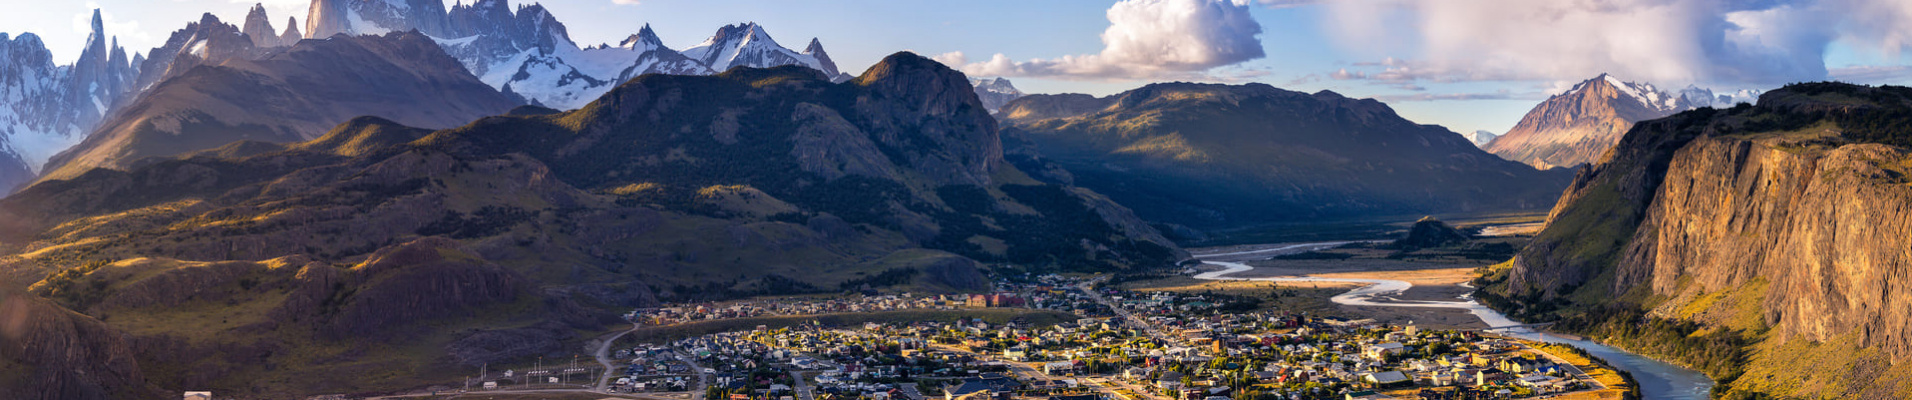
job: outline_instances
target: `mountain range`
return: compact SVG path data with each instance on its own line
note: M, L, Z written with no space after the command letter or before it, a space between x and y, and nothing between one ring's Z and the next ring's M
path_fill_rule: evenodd
M531 104L561 109L574 109L588 103L621 82L643 74L706 75L742 66L766 68L784 65L801 65L817 70L839 82L851 77L838 70L817 39L812 39L803 51L790 50L775 42L760 24L750 23L724 26L703 43L678 51L665 46L647 24L616 46L604 45L581 47L571 39L565 26L541 4L522 5L513 10L507 0L482 0L445 9L443 4L425 0L314 0L306 24L310 37L323 38L338 34L377 34L394 31L416 30L439 40L440 45L486 83L502 91L520 96Z
M1009 103L996 115L1013 127L1005 130L1005 142L1024 145L1011 161L1052 162L1058 169L1023 166L1040 177L1090 188L1136 210L1138 215L1152 222L1207 231L1286 223L1447 212L1487 212L1540 210L1551 205L1572 175L1565 171L1544 172L1488 154L1460 135L1439 126L1420 125L1399 116L1390 107L1372 99L1353 99L1328 91L1310 94L1279 89L1265 84L1235 85L1160 83L1101 98L1077 94L1027 96Z
M152 157L162 158L215 148L239 141L286 143L316 139L338 124L359 116L376 116L416 127L439 129L459 126L484 116L502 114L519 103L468 75L458 61L445 55L428 36L411 32L395 32L380 36L342 36L327 40L300 41L289 47L259 49L240 39L226 47L237 53L264 52L258 59L234 58L215 65L199 65L180 72L149 89L135 101L119 110L82 142L50 159L39 181L71 179L97 167L124 170ZM209 14L197 26L236 33L236 27L219 22ZM196 47L218 49L218 44L204 44Z
M217 149L38 183L0 201L0 241L32 247L0 261L0 280L11 290L29 289L63 308L98 317L107 333L86 347L127 350L134 365L112 364L143 380L267 398L355 392L406 385L408 381L334 380L327 376L401 376L443 380L484 363L568 351L578 332L603 329L631 306L750 295L834 292L879 273L910 271L909 288L970 291L987 289L982 263L1034 271L1097 271L1155 269L1189 257L1127 209L1087 189L1037 181L1004 160L997 128L963 75L927 58L900 52L841 84L808 67L736 68L714 76L644 75L620 85L586 107L567 112L531 106L445 130L418 129L377 117L355 118L310 141L285 144L240 141ZM398 45L431 46L421 33L303 42L293 47ZM243 314L175 314L206 308L259 310ZM196 84L204 65L161 86ZM37 361L49 374L63 374L59 362ZM218 327L222 335L196 335L200 327ZM258 349L199 353L190 349ZM174 315L163 324L144 315Z
M55 66L43 43L31 33L0 42L0 134L0 190L16 188L61 165L49 165L57 154L71 149L103 126L104 119L165 79L181 75L200 65L218 65L230 60L257 61L297 44L303 38L330 38L336 35L370 35L416 30L426 35L482 82L519 103L570 109L582 106L624 81L646 73L706 75L741 66L763 68L793 64L813 68L838 81L849 80L814 38L802 52L782 47L758 24L749 23L724 27L703 43L685 50L694 58L666 47L647 25L615 47L603 45L582 48L571 41L563 25L539 4L513 8L504 0L486 0L446 8L440 3L416 0L314 0L302 32L296 19L288 18L283 31L275 29L263 7L255 5L238 27L209 15L172 34L163 46L130 56L105 36L96 11L91 36L80 60L71 65ZM280 136L310 138L318 129L302 129L300 134ZM344 120L323 120L324 127Z
M79 142L113 109L130 98L135 91L137 78L146 61L143 56L136 54L130 58L114 37L111 41L104 35L102 19L96 10L90 21L90 33L81 57L72 65L57 65L39 37L28 32L10 39L0 32L0 192L6 192L30 180L54 154Z
M1912 178L1912 88L1807 82L1763 93L1756 103L1721 109L1701 108L1634 125L1612 150L1609 159L1579 174L1532 243L1507 264L1475 283L1485 285L1478 297L1520 319L1558 321L1554 328L1596 336L1602 341L1701 370L1721 383L1714 393L1725 398L1904 398L1912 394L1900 377L1911 372L1912 318L1905 265L1912 264L1907 232L1912 232Z
M1518 124L1487 146L1488 151L1505 158L1542 168L1565 167L1596 163L1635 122L1664 117L1680 111L1717 105L1729 106L1737 102L1755 101L1758 91L1743 91L1730 95L1714 93L1710 90L1691 86L1676 93L1666 92L1649 83L1626 82L1607 73L1572 86L1567 92L1552 96L1527 113Z

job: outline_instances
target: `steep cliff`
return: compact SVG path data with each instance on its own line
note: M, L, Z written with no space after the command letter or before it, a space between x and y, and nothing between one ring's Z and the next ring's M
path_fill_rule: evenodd
M1912 260L1912 175L1912 89L1901 87L1863 87L1840 84L1800 84L1766 93L1758 105L1722 110L1702 109L1639 124L1620 141L1608 163L1583 170L1533 243L1520 254L1503 280L1487 289L1490 295L1516 299L1500 305L1529 318L1567 317L1569 325L1616 326L1581 313L1614 314L1614 307L1645 311L1638 321L1687 321L1698 329L1688 337L1726 335L1718 342L1739 343L1726 361L1696 354L1670 354L1676 359L1704 366L1733 391L1809 397L1905 397L1912 389L1893 377L1912 368L1892 361L1912 356L1912 290L1904 285ZM1829 354L1880 354L1828 360Z

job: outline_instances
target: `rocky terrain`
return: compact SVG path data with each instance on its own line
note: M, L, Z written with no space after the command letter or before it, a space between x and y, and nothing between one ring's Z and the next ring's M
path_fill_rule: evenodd
M1032 95L1011 102L995 115L1014 128L1005 130L1006 139L1027 149L1012 148L1012 160L1042 178L1070 182L1104 193L1152 222L1212 230L1280 223L1439 212L1482 212L1539 210L1551 205L1570 177L1563 171L1544 172L1488 154L1455 132L1406 120L1377 100L1348 98L1332 92L1305 94L1261 84L1231 85L1169 83L1152 85L1103 98L1080 95ZM1060 166L1054 169L1037 166L1045 162Z
M1902 376L1910 371L1899 360L1912 355L1912 298L1903 285L1912 241L1904 233L1912 230L1911 156L1912 88L1817 83L1794 85L1763 94L1757 106L1695 110L1637 125L1619 142L1608 162L1583 171L1552 213L1545 228L1502 275L1488 277L1488 295L1512 299L1499 305L1529 319L1567 318L1564 323L1700 368L1726 384L1720 393L1807 397L1882 398L1912 395Z
M961 74L921 57L901 52L843 84L805 67L739 68L713 77L649 75L628 82L580 110L564 112L530 106L451 129L418 129L377 117L354 118L314 140L294 143L236 142L219 148L41 182L0 201L0 290L28 291L122 335L137 367L122 375L135 391L145 382L272 398L401 389L455 379L480 364L571 352L582 332L603 330L628 308L678 300L837 291L842 283L900 268L920 271L902 289L986 290L981 263L1011 264L1037 271L1122 270L1168 266L1188 256L1127 210L1090 190L1036 181L1003 160L997 128ZM112 395L62 396L72 376L12 384L0 389L66 398L126 398ZM61 368L42 358L7 353L6 363L34 371Z

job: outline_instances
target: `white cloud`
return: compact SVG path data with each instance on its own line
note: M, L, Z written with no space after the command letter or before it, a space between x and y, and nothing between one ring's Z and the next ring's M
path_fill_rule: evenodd
M1017 62L1002 54L997 54L984 61L972 62L962 53L948 53L936 58L973 76L1027 76L1071 79L1227 79L1231 76L1216 76L1210 73L1213 69L1265 57L1259 37L1263 29L1249 14L1249 0L1123 0L1113 5L1106 13L1111 25L1100 35L1105 46L1099 54L1067 55L1052 59L1035 59ZM1249 71L1233 74L1232 77L1259 76L1266 72Z
M1828 43L1844 38L1894 56L1912 44L1912 0L1620 0L1572 1L1498 0L1343 0L1325 3L1336 34L1349 47L1394 38L1419 38L1406 51L1416 53L1412 60L1359 65L1342 75L1365 73L1367 79L1397 83L1416 80L1449 81L1581 80L1603 73L1665 84L1716 82L1770 84L1823 79L1829 74L1823 62Z

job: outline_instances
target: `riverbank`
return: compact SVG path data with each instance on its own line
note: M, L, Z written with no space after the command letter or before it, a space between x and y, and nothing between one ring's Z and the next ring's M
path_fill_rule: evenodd
M1241 278L1233 275L1256 269L1244 263L1211 259L1228 257L1225 252L1197 254L1204 263L1221 269L1194 274L1195 279L1222 280L1242 280L1276 282L1348 282L1366 285L1333 297L1332 302L1345 305L1423 309L1436 308L1464 310L1478 318L1480 322L1490 327L1513 327L1521 324L1474 300L1469 296L1461 296L1459 301L1404 300L1399 297L1415 285L1403 280L1363 278L1330 278L1314 276ZM1644 398L1683 400L1708 399L1714 382L1700 372L1584 339L1576 339L1544 334L1525 328L1509 328L1504 335L1520 338L1569 345L1582 349L1590 355L1608 361L1615 369L1630 373ZM1309 246L1284 245L1273 247L1304 248Z

